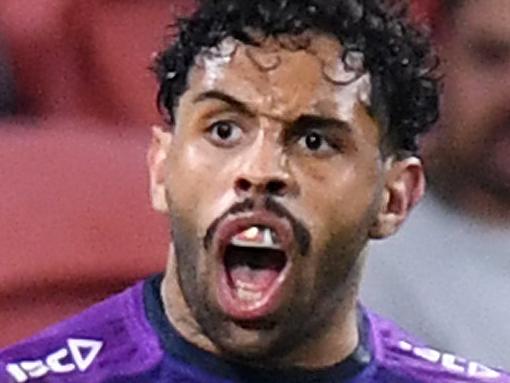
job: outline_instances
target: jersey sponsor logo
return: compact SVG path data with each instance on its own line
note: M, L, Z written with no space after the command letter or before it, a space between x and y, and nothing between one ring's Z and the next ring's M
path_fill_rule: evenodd
M502 377L499 372L481 364L473 361L468 361L464 359L448 353L442 353L434 349L430 348L413 346L413 345L405 341L400 341L398 344L401 350L411 353L415 356L431 363L438 364L447 370L455 373L467 375L468 377L480 379L496 379Z
M77 370L83 372L89 368L97 357L103 346L103 342L95 340L85 339L75 339L71 338L67 340L67 346L54 352L42 359L30 360L26 360L15 363L11 363L6 366L7 372L19 383L23 383L33 379L41 378L51 373L58 374L66 374Z

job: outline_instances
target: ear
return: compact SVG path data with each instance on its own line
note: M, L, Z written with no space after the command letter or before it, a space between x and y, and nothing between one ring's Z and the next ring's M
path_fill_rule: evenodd
M169 132L165 132L160 126L154 126L152 129L152 141L147 155L147 159L150 176L150 194L153 208L159 212L168 213L168 203L166 197L166 186L165 181L167 173L168 155L172 138L172 134Z
M385 238L395 233L407 217L413 207L417 204L424 194L425 186L425 179L423 167L421 161L415 157L409 157L402 160L389 160L386 166L386 179L379 211L376 221L370 230L369 234L372 239L380 239Z

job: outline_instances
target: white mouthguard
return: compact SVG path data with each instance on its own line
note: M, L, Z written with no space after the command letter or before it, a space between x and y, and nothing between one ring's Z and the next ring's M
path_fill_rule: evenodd
M271 229L266 227L252 226L234 236L231 241L231 245L242 247L254 247L263 248L280 249L280 247L276 233Z

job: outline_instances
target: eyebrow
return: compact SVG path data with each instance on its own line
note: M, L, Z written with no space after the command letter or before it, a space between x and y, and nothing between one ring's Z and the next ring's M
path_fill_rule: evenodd
M348 133L352 133L352 128L347 122L331 117L326 117L314 114L303 114L290 123L292 131L302 131L310 129L325 129L333 127L340 129ZM210 90L200 94L194 98L193 103L197 103L209 100L218 100L230 105L234 108L243 113L252 116L256 115L246 104L232 96L223 92L216 90Z
M312 129L323 129L336 128L344 131L347 133L352 133L352 129L350 125L346 122L335 118L330 117L326 117L318 115L308 114L303 114L292 123L292 131L300 131Z
M211 91L207 91L198 95L192 102L197 103L209 100L218 100L228 104L242 113L250 115L255 115L249 108L246 104L232 96L220 91L212 90Z

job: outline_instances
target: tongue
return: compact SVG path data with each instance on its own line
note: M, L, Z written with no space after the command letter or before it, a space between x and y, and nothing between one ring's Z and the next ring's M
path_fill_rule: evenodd
M248 248L241 248L233 246L227 250L225 266L231 283L233 288L246 290L254 292L262 292L267 290L277 278L285 264L285 255L281 252L268 249Z
M230 278L233 284L237 288L241 288L256 292L262 292L268 289L276 279L279 273L276 269L253 269L246 265L239 265L229 269Z

